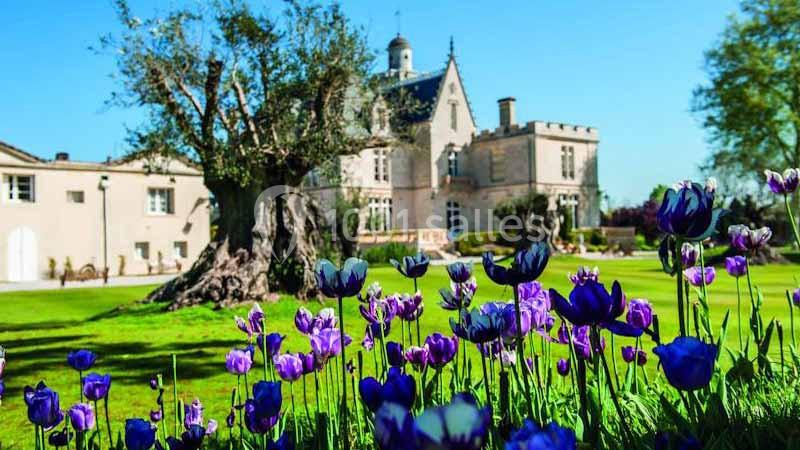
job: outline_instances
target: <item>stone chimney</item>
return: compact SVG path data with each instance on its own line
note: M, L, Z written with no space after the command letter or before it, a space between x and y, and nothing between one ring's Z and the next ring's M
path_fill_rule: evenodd
M512 125L516 124L515 103L516 99L513 97L506 97L498 100L499 107L500 127L508 127Z
M58 161L69 161L69 153L65 152L57 152L55 155L55 160Z

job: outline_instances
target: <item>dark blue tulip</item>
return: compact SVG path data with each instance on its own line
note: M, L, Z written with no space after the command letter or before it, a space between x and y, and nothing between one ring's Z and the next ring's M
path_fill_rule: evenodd
M394 259L389 260L390 264L401 273L405 277L414 279L422 277L427 271L430 261L429 257L422 252L420 252L413 256L406 256L402 258L402 261L398 261Z
M273 358L279 354L283 340L287 337L276 332L266 335L266 347L267 355L271 358ZM264 348L264 335L258 335L257 339L257 343L259 350L263 352Z
M294 443L290 440L288 435L284 432L276 441L268 440L266 450L294 450Z
M404 354L404 350L402 344L395 342L386 342L386 348L387 358L390 366L395 367L400 367L404 366L406 362Z
M156 433L156 429L151 426L150 422L139 418L134 419L127 419L125 425L125 435L124 439L127 450L148 450L152 448L155 442Z
M64 428L64 429L60 431L54 432L48 437L48 442L51 446L58 447L64 447L68 446L74 435L68 428Z
M489 427L491 423L491 412L489 407L479 409L473 397L466 394L460 394L455 396L450 404L439 407L428 408L416 419L414 424L417 443L420 450L477 450L483 447L488 435Z
M557 371L561 376L565 376L569 374L570 366L570 361L571 360L562 358L557 361Z
M91 373L83 378L83 385L82 389L85 397L90 400L95 401L105 398L110 388L111 380L111 376L108 374L104 375L100 375L96 373Z
M264 434L270 431L277 424L280 419L280 414L279 412L272 416L266 416L260 417L257 412L255 400L251 399L246 401L244 407L245 415L244 419L246 428L252 433L260 434Z
M5 391L5 384L3 380L1 378L0 380L0 399L2 399L2 397Z
M450 326L455 335L470 342L478 344L488 342L496 339L501 335L505 328L505 323L502 310L490 310L485 312L478 308L474 308L469 312L462 310L460 316L461 318L460 323L450 317Z
M491 252L487 252L483 254L483 263L484 269L488 277L498 284L503 285L516 285L533 281L541 275L547 264L549 257L549 250L546 242L535 242L529 246L516 251L513 262L509 268L502 267L495 263Z
M96 361L96 354L86 349L83 349L71 352L67 356L67 362L69 366L78 371L85 371L90 369Z
M410 413L408 408L395 403L385 403L379 409L375 415L374 428L375 440L380 450L417 450L414 435L414 421Z
M468 281L472 276L472 265L470 262L469 264L462 262L455 262L450 264L446 267L448 274L452 282L457 283L464 283Z
M569 302L554 289L550 289L550 296L553 307L558 313L574 325L581 326L588 325L593 326L597 325L605 328L615 334L624 336L637 337L644 331L616 319L625 312L626 300L618 281L613 282L611 293L606 290L603 284L589 279L583 284L574 286L569 296Z
M44 382L40 382L35 389L27 385L24 390L24 397L28 410L27 412L29 421L34 424L42 427L48 431L58 425L64 418L64 414L59 405L59 394L47 387Z
M253 386L253 404L255 409L255 413L258 418L261 418L277 416L280 411L282 401L281 386L281 382L272 382L260 381Z
M663 232L686 241L699 242L715 234L719 219L723 214L723 209L714 208L714 199L715 183L710 183L705 187L697 183L686 181L676 185L665 192L663 200L657 215L658 228Z
M414 402L416 393L416 384L414 378L408 375L402 374L398 368L390 368L388 373L386 382L382 384L373 377L369 377L362 379L359 383L359 393L364 403L370 411L375 412L385 403L391 403L398 404L407 409L411 408Z
M329 261L325 259L320 260L317 264L315 270L317 283L320 290L325 296L333 298L342 297L352 297L360 292L366 279L368 265L366 261L356 258L348 258L344 263L341 269L337 270L335 266Z
M655 440L654 450L702 450L703 446L697 439L691 436L684 437L684 436L667 432L660 431L656 433Z
M531 420L526 419L522 427L513 433L505 446L505 450L575 450L577 447L577 439L574 431L568 428L561 427L554 422L550 423L544 427L540 427Z
M707 344L694 337L677 337L669 344L657 346L652 352L658 356L668 382L674 387L680 390L689 391L699 389L708 385L712 376L718 348L712 344Z
M206 432L205 428L199 425L193 425L182 434L180 440L173 437L170 437L166 440L170 450L199 450L202 446L205 435L206 437Z

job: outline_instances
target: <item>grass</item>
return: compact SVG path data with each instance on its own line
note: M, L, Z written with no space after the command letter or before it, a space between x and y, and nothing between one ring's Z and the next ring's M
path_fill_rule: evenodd
M139 286L10 293L0 294L0 344L8 350L5 380L7 389L0 407L0 448L30 448L34 431L27 421L22 394L23 387L43 380L61 394L61 406L65 409L78 400L78 375L66 365L65 357L70 350L89 347L100 355L95 369L101 373L111 373L110 410L115 436L126 417L145 417L155 406L155 393L148 388L148 380L156 373L169 374L170 353L178 353L179 391L186 402L199 395L206 408L206 416L222 423L229 410L230 393L237 379L224 371L225 354L231 347L243 347L245 335L236 329L232 316L246 314L249 305L231 310L213 310L209 305L185 309L172 313L161 312L161 306L135 304L154 286ZM601 279L608 284L618 278L629 298L648 298L660 317L662 335L669 339L678 332L674 295L674 279L661 272L659 262L653 259L633 260L585 261L572 257L559 257L552 260L541 280L546 287L553 287L566 294L570 286L565 273L575 270L578 264L600 265ZM753 280L764 292L763 316L767 321L774 316L783 322L789 336L788 312L784 291L795 286L796 265L773 265L753 268ZM425 296L425 312L422 318L422 336L437 331L449 332L447 320L451 313L438 308L438 289L449 284L444 267L433 267L419 285ZM287 335L283 350L308 351L308 341L294 330L293 316L300 303L292 297L282 296L279 301L265 306L268 329ZM711 309L714 327L718 327L727 309L732 311L727 344L737 346L735 281L718 268L718 278L710 288ZM402 278L389 266L370 268L368 282L379 281L386 293L410 291L411 282ZM355 341L348 354L353 356L363 335L364 323L357 311L357 300L346 302L345 327ZM510 292L492 284L476 266L479 287L475 302L510 298ZM307 305L313 312L322 307L321 303L313 302ZM616 346L630 345L625 339L617 339ZM746 298L746 284L742 283L742 293ZM302 395L300 387L295 387L295 395ZM619 358L618 348L613 354Z

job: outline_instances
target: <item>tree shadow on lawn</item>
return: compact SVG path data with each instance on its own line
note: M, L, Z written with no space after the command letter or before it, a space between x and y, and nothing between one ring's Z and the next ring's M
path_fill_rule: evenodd
M235 339L226 340L222 339L199 342L181 342L158 345L142 341L114 343L94 343L76 346L73 342L87 337L87 335L72 335L68 336L47 337L26 339L15 342L9 357L13 358L6 370L8 377L19 381L8 386L10 396L21 394L22 386L26 384L33 385L43 378L46 372L57 371L59 378L77 377L72 368L66 364L66 355L77 348L89 348L98 355L95 365L89 372L107 373L111 374L113 383L128 385L147 385L151 377L160 373L167 380L171 379L172 364L171 353L177 353L178 374L181 379L202 379L217 375L225 370L224 353L241 342ZM56 343L61 345L50 345Z

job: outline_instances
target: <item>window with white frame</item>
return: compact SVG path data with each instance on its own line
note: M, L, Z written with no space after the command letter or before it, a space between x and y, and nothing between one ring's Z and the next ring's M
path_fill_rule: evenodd
M454 149L450 148L448 151L447 157L448 161L448 175L453 176L459 176L458 156L458 152Z
M174 189L168 188L148 188L148 196L147 213L155 215L163 215L174 214Z
M184 259L188 258L188 245L186 241L177 241L173 243L173 259Z
M566 179L575 180L575 156L574 147L570 146L561 146L561 160L562 178Z
M369 231L387 231L391 229L392 219L392 199L387 197L385 198L380 198L374 197L368 199L368 218L366 226Z
M3 182L5 190L4 201L15 203L19 202L32 203L35 201L35 177L32 175L13 175L9 174L3 176Z
M85 203L85 195L84 191L67 191L67 202L70 203L82 204Z
M388 182L390 169L389 168L389 161L386 149L374 149L374 181Z
M579 226L579 195L575 194L560 194L558 200L559 204L563 210L570 215L572 229L577 229Z
M150 257L149 246L149 242L136 242L134 245L134 254L135 260L142 261L148 261Z

